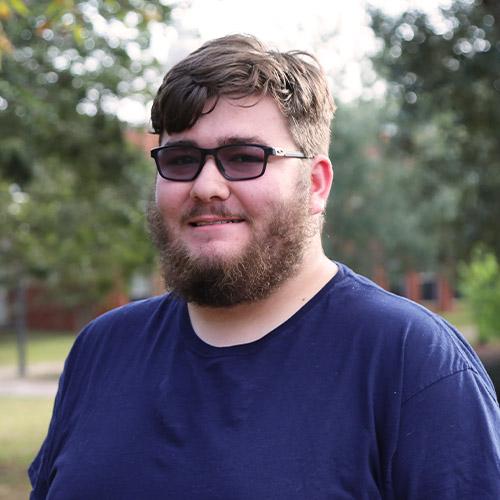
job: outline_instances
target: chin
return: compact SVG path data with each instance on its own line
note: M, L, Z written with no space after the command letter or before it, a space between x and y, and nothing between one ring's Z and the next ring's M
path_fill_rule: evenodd
M194 259L202 259L207 262L215 262L213 263L226 262L236 260L245 253L245 248L242 246L235 246L234 244L228 245L221 245L217 243L209 243L189 252Z

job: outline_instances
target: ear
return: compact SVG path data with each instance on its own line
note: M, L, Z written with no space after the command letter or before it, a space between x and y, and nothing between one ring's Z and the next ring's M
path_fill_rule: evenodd
M328 197L332 186L334 173L330 159L324 155L318 155L312 160L313 162L311 173L311 190L310 201L311 215L315 215L323 212L325 209Z

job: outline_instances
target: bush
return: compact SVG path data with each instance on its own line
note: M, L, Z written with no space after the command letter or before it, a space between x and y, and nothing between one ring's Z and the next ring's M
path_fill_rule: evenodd
M500 337L500 264L494 255L481 248L476 248L468 265L464 264L459 266L460 284L460 290L471 306L473 315L478 326L479 342L484 343Z

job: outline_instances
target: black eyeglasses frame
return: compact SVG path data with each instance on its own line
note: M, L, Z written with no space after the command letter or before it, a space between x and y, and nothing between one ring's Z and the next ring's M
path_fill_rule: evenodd
M298 152L285 151L284 148L267 146L259 144L245 143L236 143L221 146L214 148L202 148L191 145L167 145L158 147L151 149L151 156L155 161L158 173L164 179L176 182L191 182L197 178L205 164L207 156L213 156L217 167L222 176L227 180L236 181L250 180L258 178L264 175L267 165L269 156L274 156L288 158L313 159L314 155L308 155ZM263 164L261 173L257 175L241 178L235 178L228 175L224 169L224 167L218 156L218 151L226 148L240 146L248 146L261 148L264 153ZM171 178L165 175L161 170L158 158L159 152L166 149L174 149L176 148L188 148L197 150L201 154L199 167L195 174L189 178L185 179L181 179Z

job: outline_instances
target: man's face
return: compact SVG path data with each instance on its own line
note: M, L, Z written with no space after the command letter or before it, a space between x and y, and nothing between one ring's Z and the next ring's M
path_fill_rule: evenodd
M149 218L154 240L160 252L163 273L167 286L186 300L202 305L216 307L227 307L263 299L293 274L301 263L304 250L315 228L310 216L309 195L309 176L297 159L270 157L265 174L260 178L244 181L228 181L219 173L213 157L209 156L200 174L193 182L176 182L157 177L156 192L156 204L152 207ZM213 111L201 117L191 129L162 137L162 145L183 143L204 148L212 148L234 142L259 144L297 151L296 146L288 130L285 119L272 99L266 98L256 103L256 97L235 100L220 99Z

